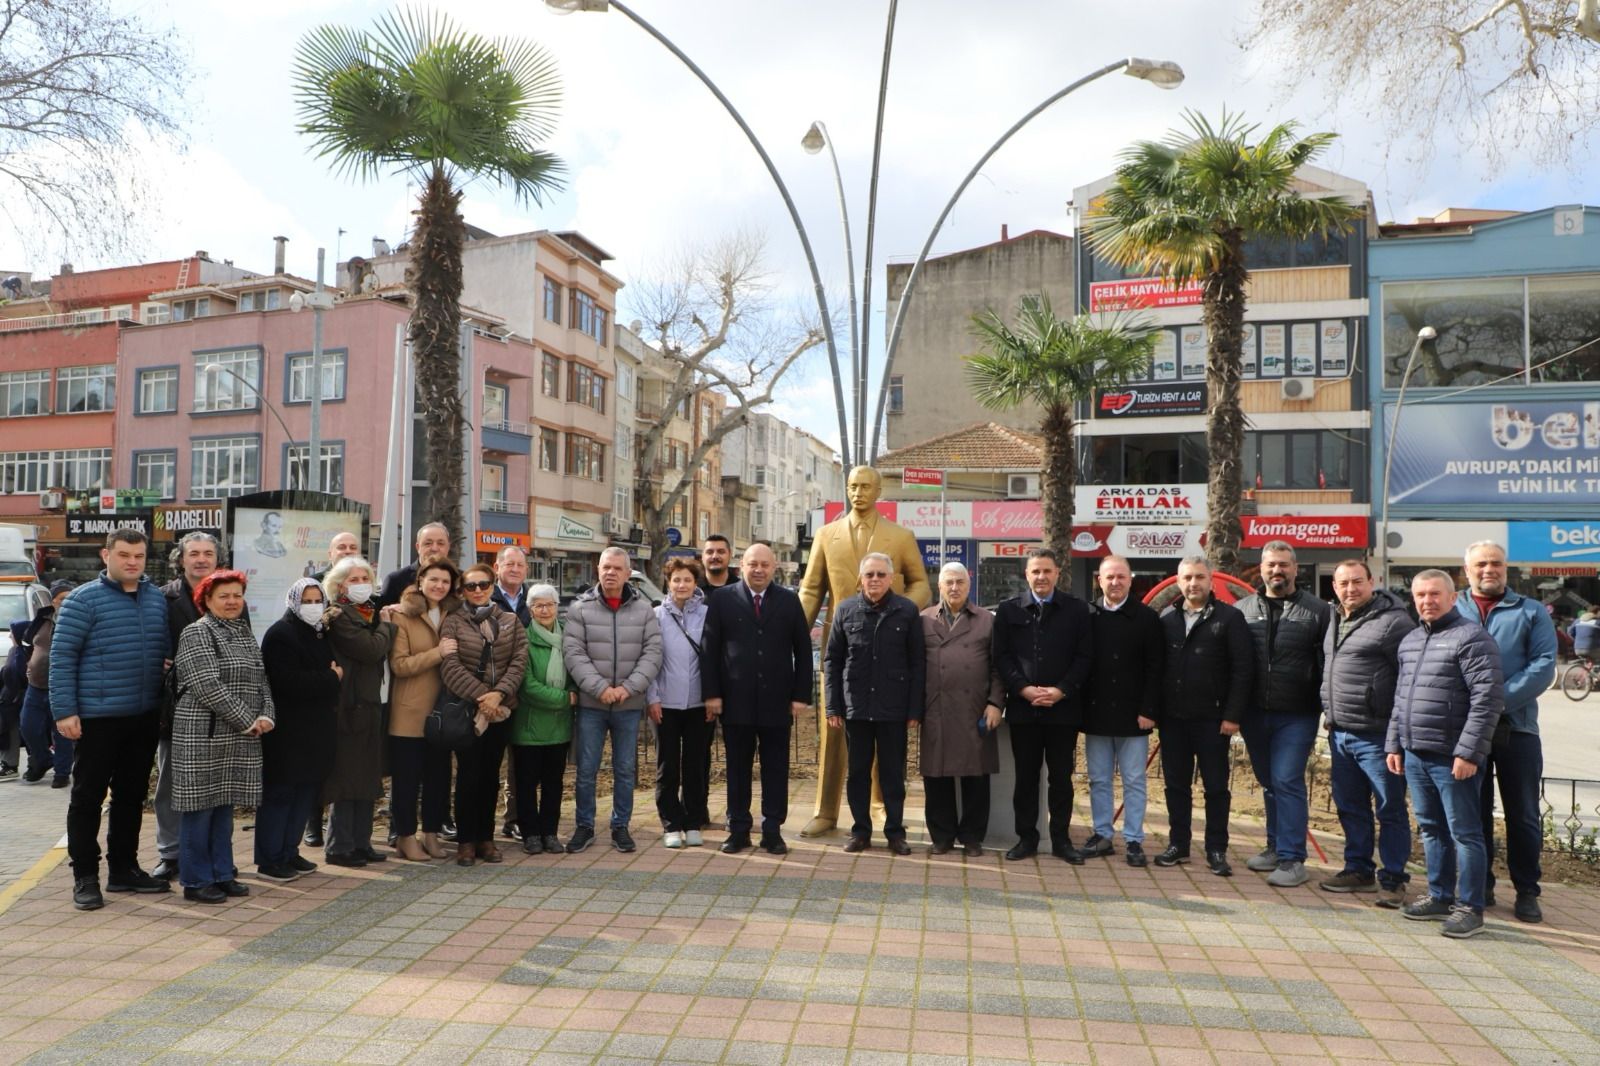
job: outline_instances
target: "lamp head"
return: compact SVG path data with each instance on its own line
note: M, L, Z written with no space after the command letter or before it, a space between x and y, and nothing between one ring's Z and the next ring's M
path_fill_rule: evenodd
M556 13L564 15L576 12L606 12L609 8L609 0L545 0L546 5Z
M801 142L803 149L809 154L817 154L826 146L825 128L820 121L813 122Z
M290 297L288 303L291 311L297 313L303 310L306 304L305 298L302 293L296 291Z
M1437 332L1432 326L1424 326L1417 332L1417 337L1418 341L1433 341L1437 336Z
M1123 71L1126 75L1144 80L1164 89L1174 89L1184 81L1185 76L1181 67L1176 62L1135 57L1129 57Z
M215 374L222 373L226 370L218 363L212 362L205 366L205 372L209 374Z

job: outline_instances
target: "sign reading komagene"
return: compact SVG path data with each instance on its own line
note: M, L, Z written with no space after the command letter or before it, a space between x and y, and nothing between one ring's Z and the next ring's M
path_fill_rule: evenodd
M1075 490L1073 517L1092 523L1201 523L1207 516L1206 485L1195 483L1189 484L1100 486L1078 486Z
M1258 549L1273 541L1283 541L1296 548L1328 548L1364 550L1368 547L1368 517L1361 515L1262 516L1245 515L1241 517L1242 532L1241 547Z
M1132 384L1098 391L1094 416L1110 418L1148 416L1203 414L1207 409L1207 390L1203 383L1179 384Z

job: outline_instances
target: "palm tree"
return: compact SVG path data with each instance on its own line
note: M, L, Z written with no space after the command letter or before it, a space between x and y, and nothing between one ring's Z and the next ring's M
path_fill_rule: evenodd
M1082 315L1066 320L1057 317L1043 294L1022 297L1015 327L1008 326L994 310L973 316L973 332L986 350L966 358L968 383L980 404L991 410L1009 410L1028 400L1043 408L1039 430L1044 440L1044 461L1040 479L1045 544L1069 559L1076 466L1074 403L1092 399L1096 389L1118 385L1147 371L1156 339L1148 324L1113 318L1101 324L1098 316Z
M1365 206L1332 197L1303 197L1294 188L1297 170L1323 152L1336 135L1324 132L1296 139L1296 123L1283 123L1258 136L1258 127L1225 112L1216 127L1196 112L1186 112L1187 130L1173 130L1163 142L1140 142L1124 151L1111 188L1096 202L1085 221L1085 238L1095 254L1115 265L1179 282L1198 279L1202 286L1202 320L1207 332L1207 383L1211 406L1206 424L1209 456L1207 553L1216 568L1236 573L1240 535L1241 455L1245 425L1240 399L1242 334L1249 274L1244 261L1244 241L1261 238L1301 239L1343 229L1364 216Z
M454 545L461 545L464 413L460 380L460 304L465 223L460 210L463 182L482 177L512 190L518 202L540 203L543 195L559 187L560 160L536 146L552 133L561 91L553 59L535 44L512 39L487 39L459 30L445 16L403 10L380 18L370 32L326 24L311 31L299 42L293 68L301 131L312 138L318 156L329 159L335 171L368 181L387 171L409 175L422 185L410 242L406 280L413 304L409 332L415 358L418 399L424 415L433 517L447 526Z

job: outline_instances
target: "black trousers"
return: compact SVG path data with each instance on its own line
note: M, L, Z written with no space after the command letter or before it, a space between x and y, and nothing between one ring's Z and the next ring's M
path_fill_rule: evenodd
M1078 731L1074 726L1052 723L1009 723L1010 739L1016 775L1013 796L1015 828L1019 841L1034 847L1038 846L1039 786L1041 771L1047 766L1049 771L1046 799L1049 813L1048 826L1052 848L1070 846L1070 825L1073 808L1073 775Z
M981 844L985 837L991 809L990 779L988 775L925 777L925 819L930 838L937 844L948 844L958 841L964 844ZM957 800L958 782L960 795L960 813L958 819Z
M97 877L101 853L99 839L102 807L109 791L110 803L106 853L109 868L120 871L137 866L142 811L149 788L158 737L158 714L153 711L133 716L80 718L82 733L76 744L67 819L68 853L75 878Z
M723 723L722 728L727 759L727 789L728 829L731 834L751 833L753 822L751 811L754 762L758 749L761 763L762 809L762 836L778 834L787 817L788 804L789 749L792 723L786 720L782 725L766 726Z
M889 839L904 838L906 831L903 820L907 739L907 723L903 720L895 721L846 720L844 725L848 755L847 764L846 795L853 818L852 836L870 837L872 830L871 794L874 759L877 763L879 784L885 810L884 836Z
M1225 850L1228 846L1231 799L1229 788L1229 751L1231 738L1220 732L1221 720L1166 721L1160 728L1161 758L1170 828L1169 842L1187 854L1192 841L1192 786L1197 764L1201 776L1205 799L1205 848L1208 852Z
M516 783L516 817L525 839L532 837L556 836L559 823L568 743L545 745L513 745L511 749Z
M456 774L455 807L458 844L490 843L494 840L496 807L499 796L500 768L510 736L510 719L490 725L466 750L456 753Z
M420 799L422 832L440 832L448 812L450 784L450 752L429 744L425 738L389 736L389 766L392 778L390 804L391 826L397 836L413 836L418 830L418 808Z
M707 722L704 706L677 709L663 707L661 722L656 726L658 754L655 793L657 810L664 831L697 830L709 823L708 803L710 738L715 726Z

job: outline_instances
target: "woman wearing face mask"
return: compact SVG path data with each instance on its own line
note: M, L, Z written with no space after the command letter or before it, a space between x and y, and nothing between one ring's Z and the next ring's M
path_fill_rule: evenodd
M516 615L491 602L495 578L493 568L477 563L462 572L463 605L444 619L440 637L454 639L456 650L441 657L442 684L455 695L477 701L476 738L468 749L457 753L455 809L458 831L457 864L470 867L477 858L491 863L503 861L494 841L495 808L499 793L499 771L509 739L509 718L516 705L527 661L527 636Z
M382 688L384 669L394 638L394 624L379 618L374 603L374 570L366 560L352 555L333 565L322 584L331 606L323 614L335 660L342 672L337 719L338 734L333 766L323 788L322 801L333 806L325 852L326 861L334 866L358 867L387 858L371 846L374 804L382 794Z
M250 893L238 880L233 855L233 807L257 807L261 801L261 736L274 728L274 706L257 645L244 614L245 574L220 569L204 578L194 592L194 604L204 615L184 630L173 659L178 689L172 732L172 808L181 814L179 874L187 901L214 904Z
M700 656L707 609L704 593L697 587L702 569L694 560L675 558L667 561L664 572L669 598L655 608L661 627L663 662L659 673L650 683L647 694L647 713L657 732L656 802L663 829L662 845L671 849L702 845L701 826L708 823L709 765L707 759L714 716L707 713L701 687Z
M558 619L558 593L552 585L542 583L529 589L526 600L533 620L527 627L528 661L513 722L511 740L516 781L517 819L523 830L523 849L529 854L561 854L565 850L557 835L562 797L566 754L572 735L575 695L565 670L562 651L562 628Z
M430 559L420 564L414 584L402 594L400 604L383 608L383 616L397 625L390 663L393 676L388 734L389 761L392 777L391 814L398 853L412 862L445 857L438 837L448 810L450 777L450 752L430 745L425 738L425 724L441 689L440 665L444 655L456 652L457 640L439 634L443 623L461 604L456 593L460 582L459 570L448 560ZM421 803L421 840L417 838L419 796Z
M260 650L276 711L274 729L263 738L263 795L256 817L254 851L259 875L271 880L290 881L316 869L317 865L299 856L301 832L316 803L317 793L332 767L337 742L336 717L341 688L341 669L336 661L324 626L325 598L322 587L312 578L301 578L287 591L285 614L266 631Z

